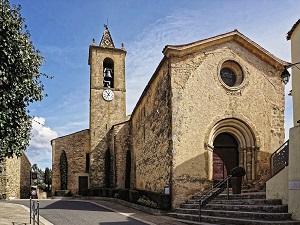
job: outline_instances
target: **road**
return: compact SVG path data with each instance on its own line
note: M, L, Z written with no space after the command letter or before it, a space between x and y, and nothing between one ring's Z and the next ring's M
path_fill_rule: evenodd
M40 200L40 215L50 222L56 225L106 225L144 225L149 224L134 219L116 212L112 211L101 206L93 203L83 201L53 200ZM29 207L29 200L10 200L11 203L21 204Z

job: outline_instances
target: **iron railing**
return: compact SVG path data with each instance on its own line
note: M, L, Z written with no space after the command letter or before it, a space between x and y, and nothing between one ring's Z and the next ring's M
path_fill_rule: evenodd
M289 140L288 140L281 146L271 155L270 160L270 177L272 177L278 173L287 166L288 166L289 162Z
M39 225L39 200L32 200L31 195L30 198L30 225L32 220L33 221L33 225L35 225L37 222L37 225Z
M201 208L207 204L225 190L226 187L227 191L227 199L229 199L229 181L232 176L233 175L228 175L226 178L214 185L213 186L210 190L206 192L196 200L200 201L199 202L199 222L201 222Z

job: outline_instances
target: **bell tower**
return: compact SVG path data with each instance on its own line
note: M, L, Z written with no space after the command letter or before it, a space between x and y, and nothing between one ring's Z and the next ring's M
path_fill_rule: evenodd
M126 52L122 43L122 49L115 48L112 37L106 24L101 41L98 47L93 43L89 49L89 58L88 63L90 66L90 143L90 187L103 187L105 184L105 152L108 150L107 137L108 132L113 125L122 122L126 120L126 100L125 77L125 60Z

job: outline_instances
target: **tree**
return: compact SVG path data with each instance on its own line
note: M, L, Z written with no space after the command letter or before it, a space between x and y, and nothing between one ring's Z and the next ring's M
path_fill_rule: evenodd
M61 186L61 190L67 190L68 176L68 166L67 157L65 151L62 151L60 158L60 174Z
M37 179L35 180L33 180L33 184L35 185L39 184L44 183L45 173L44 171L37 166L37 164L33 164L31 168L31 171L35 173L37 173Z
M0 162L6 157L21 156L29 144L31 127L31 117L27 108L31 102L42 101L44 87L40 79L43 76L50 78L38 71L41 66L44 59L39 50L36 50L33 44L30 40L30 34L26 26L20 12L21 6L10 6L9 0L0 0L0 89Z
M44 182L47 184L52 184L52 170L47 167L45 169L45 175Z

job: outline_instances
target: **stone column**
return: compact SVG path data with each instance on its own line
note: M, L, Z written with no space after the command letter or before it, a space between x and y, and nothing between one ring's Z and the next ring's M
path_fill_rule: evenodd
M239 147L238 149L239 153L239 165L244 165L244 153L243 148Z
M252 151L251 153L252 148L251 147L247 147L247 152L246 159L247 157L246 166L246 172L247 180L251 180L252 176Z
M288 184L288 209L289 213L292 213L292 217L293 219L300 220L300 203L299 198L300 200L300 162L299 164L300 158L300 126L296 126L296 127L291 128L289 132L289 151Z

